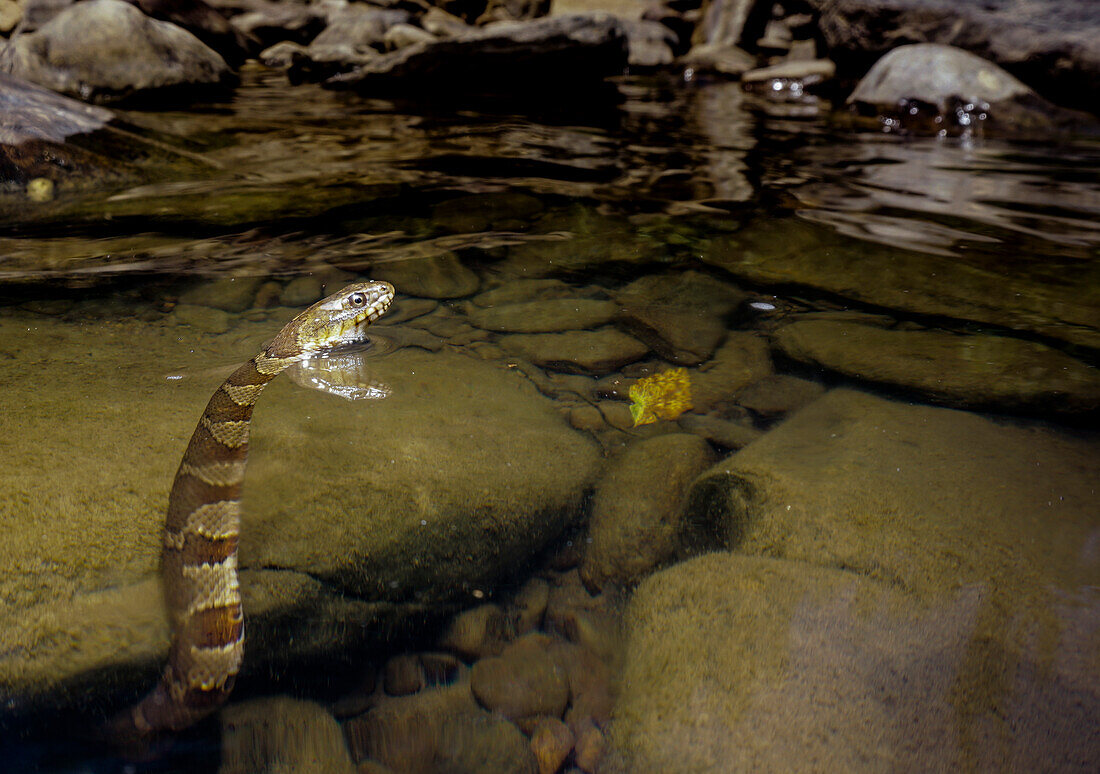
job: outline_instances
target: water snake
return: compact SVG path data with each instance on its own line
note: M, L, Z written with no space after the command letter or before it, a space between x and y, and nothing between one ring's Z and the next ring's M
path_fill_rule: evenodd
M241 495L248 450L249 429L254 405L265 386L292 364L329 349L363 339L366 327L384 313L394 298L394 288L387 282L355 283L320 301L292 319L260 353L233 372L213 394L194 431L173 482L169 496L162 549L161 573L173 635L167 665L158 684L147 696L112 721L110 732L117 739L132 739L185 728L216 709L228 696L243 659L244 623L237 568Z

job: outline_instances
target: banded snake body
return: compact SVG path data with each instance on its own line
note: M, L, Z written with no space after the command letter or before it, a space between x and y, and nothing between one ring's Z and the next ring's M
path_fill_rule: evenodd
M317 303L292 319L263 351L232 373L212 396L195 429L172 484L165 523L161 570L172 635L168 662L156 687L138 703L114 718L108 731L117 739L137 739L186 728L218 708L228 697L243 660L244 620L237 567L241 498L253 407L266 385L291 364L336 347L363 340L367 326L384 313L394 298L394 288L387 282L354 283Z

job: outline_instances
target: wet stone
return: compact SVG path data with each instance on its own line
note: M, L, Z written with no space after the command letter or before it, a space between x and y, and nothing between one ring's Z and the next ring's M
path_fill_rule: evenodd
M455 616L439 642L440 647L454 652L467 660L471 660L500 653L510 635L506 615L501 607L491 602L470 609Z
M589 527L589 542L580 571L586 586L598 589L609 583L620 585L633 584L674 555L678 549L684 499L694 479L710 465L713 455L706 441L695 435L671 434L636 442L612 462L609 470L597 485Z
M231 321L230 315L224 311L206 306L200 306L191 304L179 303L170 314L168 318L180 323L189 325L207 333L216 334L224 333L229 330Z
M687 365L696 365L710 358L725 336L727 327L725 319L748 298L740 289L699 272L688 271L670 275L649 275L633 282L615 294L615 299L623 308L623 315L630 330L663 357L675 363Z
M386 314L378 323L384 325L395 325L427 315L439 308L439 302L434 300L418 298L405 298L399 296L391 305Z
M466 681L443 688L427 689L411 696L385 698L364 715L349 721L344 728L356 760L371 759L404 774L432 774L441 770L458 774L478 774L489 771L505 774L535 774L538 765L526 739L514 725L477 707Z
M576 731L575 752L575 760L577 767L587 774L596 774L600 769L600 764L605 754L607 744L602 730L591 721L580 723L580 728Z
M270 47L281 41L292 41L300 44L304 44L315 38L325 27L325 17L314 7L295 2L280 3L274 2L258 2L251 0L248 5L249 11L233 17L232 24L242 31L258 39L264 48Z
M287 284L281 295L281 304L288 307L307 306L319 300L322 294L322 284L319 278L311 276L297 277Z
M285 698L265 698L230 705L219 714L222 727L222 762L217 774L249 774L260 771L291 770L305 774L357 774L337 721L321 707L313 703Z
M610 594L591 594L582 581L582 575L577 571L570 571L559 576L550 593L544 625L545 630L559 634L570 642L578 645L600 658L610 661L617 657L620 642L617 621Z
M413 654L402 654L392 658L387 662L383 672L383 683L385 692L392 696L399 696L414 693L425 687L426 681L418 657Z
M748 84L766 83L778 80L798 81L807 84L817 83L832 78L836 70L836 65L830 60L817 59L806 61L789 61L766 67L752 70L742 75L742 82Z
M598 402L597 408L602 418L606 424L618 430L626 431L634 428L634 419L627 403L615 400L603 400Z
M713 358L691 373L691 387L694 410L701 414L724 410L736 404L736 395L739 390L773 373L774 369L766 340L756 334L736 331L729 334L726 341L715 353Z
M465 297L476 292L479 286L479 279L474 272L462 264L456 255L449 253L441 256L398 261L375 265L371 270L371 275L374 279L387 281L399 288L402 294L427 298L441 299Z
M431 686L448 685L456 681L465 672L465 665L454 656L448 653L437 653L429 652L419 654L419 662L426 684Z
M545 300L573 296L576 292L572 286L562 280L554 279L536 279L532 280L515 280L479 294L472 299L473 303L481 307L489 308L537 300Z
M678 60L679 64L694 71L715 73L733 78L739 77L744 73L753 69L757 63L756 58L737 46L725 44L699 44L694 46L683 56Z
M499 343L508 351L525 358L542 367L574 373L587 373L600 374L607 373L644 357L650 351L647 346L636 339L613 328L608 327L593 331L580 331L552 334L515 334L502 337Z
M993 105L1026 98L1035 95L1026 85L997 65L960 48L929 43L898 46L879 59L857 86L848 99L848 103L861 103L895 111L900 101L918 100L947 112L955 99L977 104Z
M237 277L235 278L222 278L196 285L181 294L179 300L181 304L199 305L234 313L241 312L252 307L256 292L262 281L262 277Z
M435 40L435 35L419 27L405 23L400 23L389 28L384 35L384 46L389 50L399 49L416 43L429 42Z
M283 291L283 287L278 283L273 281L269 281L260 285L256 292L253 302L254 309L265 309L279 305Z
M519 636L526 634L540 627L546 610L549 597L549 584L541 578L533 578L525 583L516 594L509 607L509 614L512 620L515 633Z
M775 374L764 378L739 391L736 398L740 405L761 416L770 418L792 412L815 400L826 391L820 383L786 374Z
M560 717L565 710L569 697L569 687L565 673L548 653L548 637L536 633L519 638L498 656L483 659L474 664L471 674L471 688L479 703L490 711L498 712L509 718L519 718L538 715Z
M602 658L581 646L559 640L554 643L552 653L556 661L566 672L570 688L570 705L565 716L565 721L575 735L582 730L585 721L590 721L602 728L607 728L610 724L614 706L613 675L618 662Z
M682 416L677 420L679 427L686 432L692 433L706 439L716 446L734 450L739 449L758 439L763 433L751 426L709 415L702 415L689 413Z
M566 724L557 718L542 718L536 724L531 734L531 747L538 762L539 774L553 774L559 770L573 748L574 740L572 732Z
M595 328L609 323L618 311L618 305L609 301L564 298L516 303L482 309L471 309L469 316L472 323L478 327L491 331L528 333L543 333Z
M804 320L785 326L776 333L776 343L786 356L855 378L914 390L936 401L955 406L1037 410L1058 413L1089 412L1100 408L1100 371L1059 351L1038 343L1013 338L980 334L964 335L935 330L892 330L861 324L823 320Z
M571 409L569 415L569 421L571 426L578 430L586 432L595 432L605 429L607 425L600 410L596 407L589 405L576 407Z
M432 222L436 227L452 233L473 233L502 228L502 222L526 222L538 215L543 209L542 202L535 197L523 193L513 192L509 193L492 193L454 198L437 204L432 210ZM429 14L439 9L433 8Z

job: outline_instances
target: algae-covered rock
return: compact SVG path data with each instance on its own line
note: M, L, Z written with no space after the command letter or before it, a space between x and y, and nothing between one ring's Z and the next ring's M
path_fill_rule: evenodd
M245 490L241 548L242 584L248 628L246 673L307 654L331 653L350 643L461 606L552 540L577 514L600 460L596 446L574 431L519 373L461 356L400 350L375 360L374 374L392 390L383 401L349 401L297 387L285 376L271 384L257 406ZM175 328L123 321L98 328L96 368L87 369L87 326L34 317L35 337L13 335L29 326L7 316L0 323L12 364L1 377L4 414L25 418L0 444L8 460L0 488L0 553L0 692L7 712L22 712L31 704L109 703L109 697L150 686L167 651L168 632L156 579L166 495L173 472L203 406L235 360L250 357L282 324L237 322L235 344ZM30 373L51 389L29 391ZM54 513L49 530L41 529L43 512Z
M596 490L589 527L589 541L580 571L588 586L600 587L609 582L625 585L636 581L673 556L677 549L684 498L694 478L705 470L713 457L707 442L698 436L676 433L636 442L615 460Z
M896 586L853 573L799 562L718 553L700 557L649 576L635 593L626 612L627 652L611 733L613 752L601 771L616 774L737 771L783 772L804 770L809 760L822 771L892 770L1091 771L1100 763L1100 689L1097 673L1096 595L1085 588L1046 594L1049 608L1001 609L984 585L964 586L931 602L917 602Z
M1100 371L1064 353L1033 341L982 334L961 334L932 330L892 330L855 323L819 319L798 321L781 328L775 335L776 344L788 357L869 382L905 387L952 406L1036 410L1057 413L1085 412L1100 409Z

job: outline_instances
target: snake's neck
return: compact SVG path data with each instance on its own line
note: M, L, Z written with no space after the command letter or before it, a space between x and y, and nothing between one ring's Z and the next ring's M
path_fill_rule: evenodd
M236 370L213 394L195 429L175 477L169 498L162 551L162 575L173 638L167 666L157 687L128 713L123 725L140 735L185 728L216 709L229 695L243 659L244 623L237 566L242 488L248 454L250 424L254 405L268 383L299 358L274 356L263 352Z

